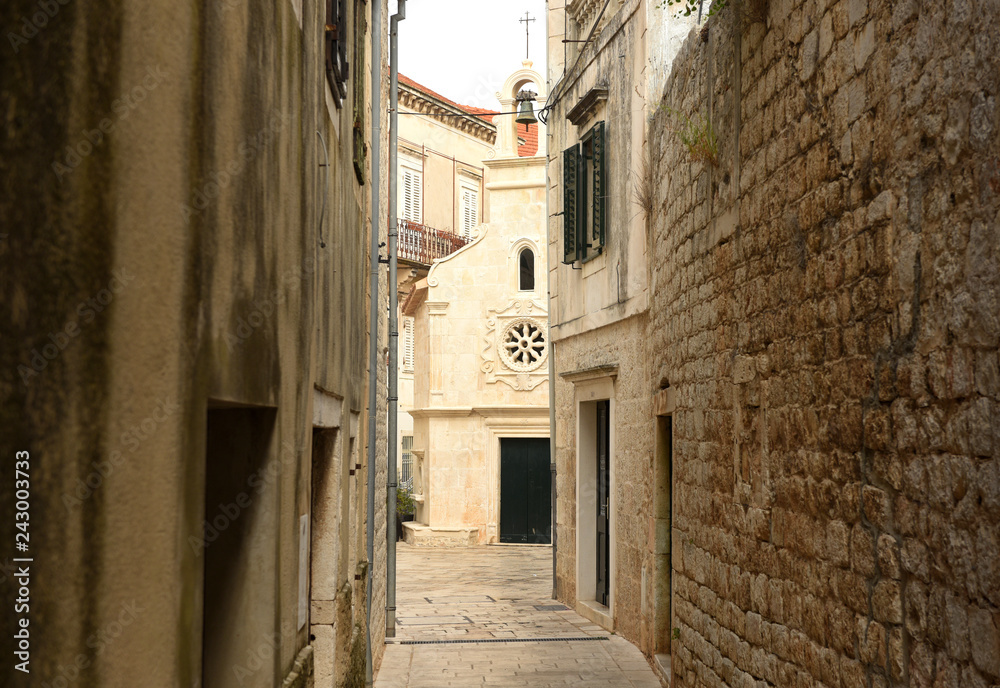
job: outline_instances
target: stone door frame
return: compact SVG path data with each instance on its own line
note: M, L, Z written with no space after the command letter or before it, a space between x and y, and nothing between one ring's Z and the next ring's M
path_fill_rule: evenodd
M501 418L487 411L484 415L488 435L486 445L487 454L486 459L488 474L488 484L489 502L487 506L487 519L485 536L480 541L489 544L499 544L500 485L501 438L531 438L548 439L550 435L548 411L547 407L539 407L534 413L511 417L505 412Z
M613 630L616 592L617 501L615 497L617 480L615 455L616 443L616 406L614 385L617 378L617 369L612 373L584 379L571 380L574 384L574 402L577 418L575 464L576 486L575 514L576 522L576 609L578 613L609 630ZM597 568L597 538L596 529L598 501L597 480L596 407L598 401L608 401L609 451L609 515L608 536L609 564L608 568L609 584L608 606L603 605L596 600Z

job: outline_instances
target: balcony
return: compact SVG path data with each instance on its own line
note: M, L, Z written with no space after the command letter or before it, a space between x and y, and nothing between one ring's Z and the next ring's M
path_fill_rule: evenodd
M429 266L435 260L449 255L467 244L469 240L450 232L433 228L406 220L400 219L398 223L398 236L397 251L398 259Z

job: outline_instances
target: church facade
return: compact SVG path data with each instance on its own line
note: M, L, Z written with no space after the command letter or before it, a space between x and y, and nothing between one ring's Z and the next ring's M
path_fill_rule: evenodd
M426 277L418 281L403 303L403 315L413 319L414 343L412 482L416 511L414 522L405 524L406 541L417 544L522 542L551 543L551 484L549 455L548 344L545 237L545 152L536 126L517 125L510 114L495 115L496 143L483 161L486 221L474 226L467 245L433 263ZM514 111L516 95L527 86L545 83L527 61L506 82L498 96L501 114Z

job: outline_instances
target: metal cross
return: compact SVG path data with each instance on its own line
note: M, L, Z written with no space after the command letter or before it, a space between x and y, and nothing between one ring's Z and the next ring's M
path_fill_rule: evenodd
M519 19L519 23L525 23L526 33L526 60L529 59L529 51L530 29L530 22L536 21L535 18L530 18L530 13L526 11L525 18Z

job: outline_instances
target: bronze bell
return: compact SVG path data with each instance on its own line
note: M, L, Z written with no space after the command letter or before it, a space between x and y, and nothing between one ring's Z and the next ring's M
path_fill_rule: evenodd
M528 125L537 123L537 119L534 113L531 101L527 100L521 100L520 103L517 116L515 120L517 124L521 124Z

